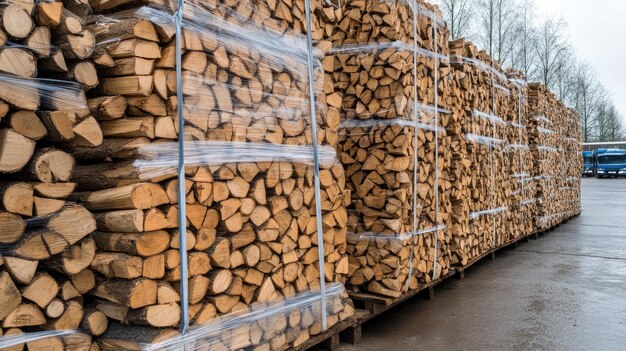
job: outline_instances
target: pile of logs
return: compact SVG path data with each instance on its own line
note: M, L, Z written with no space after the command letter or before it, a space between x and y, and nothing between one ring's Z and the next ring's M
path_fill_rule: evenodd
M443 81L447 71L439 65L447 56L447 30L435 8L420 2L414 7L406 1L346 1L341 8L343 15L331 37L333 53L324 60L324 67L333 82L334 94L341 99L341 125L338 157L346 169L346 184L352 195L348 211L349 286L354 291L367 291L396 298L408 289L412 290L448 271L449 263L447 231L441 229L448 219L449 199L449 182L446 170L450 159L444 125L446 118L435 119L436 94L442 94L442 89L435 91L436 74Z
M257 10L247 16L225 6L208 11L192 4L185 4L191 15L183 28L182 85L184 98L185 136L201 160L196 163L192 151L186 172L187 244L191 324L200 324L216 316L244 309L256 302L265 302L319 288L320 276L312 155L312 118L309 107L307 56L304 38L274 30L281 22L266 18ZM165 25L168 13L140 8L130 15L126 12L101 18L93 29L99 42L107 42L111 34L124 40L103 47L111 54L129 47L134 48L115 59L115 68L102 71L101 100L122 96L126 103L126 113L104 123L110 126L111 133L105 132L105 140L134 142L132 138L145 138L154 146L158 176L149 183L140 180L138 174L152 174L151 162L129 169L126 160L136 158L135 154L102 155L109 163L86 164L99 160L93 154L81 158L85 166L79 166L86 188L80 199L103 221L96 234L98 249L108 252L98 272L106 278L93 295L107 301L96 305L110 318L126 323L168 328L179 323L178 294L180 274L176 167L160 170L161 162L176 161L177 150L162 152L169 144L154 143L160 138L177 137L173 117L177 106L174 61L175 38ZM343 169L340 164L330 164L320 171L325 280L342 282L349 269L345 253L347 216ZM314 325L299 330L273 342L279 349L298 345L320 331L321 318L317 318ZM318 142L335 146L338 122L320 108ZM113 283L134 288L139 283L154 285L148 298L136 304L120 295ZM124 244L128 235L135 237L153 236L149 252L142 253ZM119 257L137 260L138 270L119 272L110 265L120 261ZM311 154L302 160L281 150L281 145L298 146ZM328 326L351 315L350 305L332 311ZM138 218L136 227L120 228L120 215ZM155 320L137 319L136 311L151 311ZM106 174L106 180L90 183L94 173ZM147 61L148 69L138 73L136 63ZM316 88L323 101L322 80L316 80ZM158 128L161 119L170 134L164 135ZM110 200L135 195L149 197L115 201ZM106 343L116 336L106 333L101 340ZM246 161L237 162L238 153L246 153ZM206 161L201 156L213 153L218 156ZM133 82L151 81L146 87ZM120 306L130 313L120 314Z
M450 102L453 118L448 129L453 138L454 165L453 170L457 175L453 186L456 194L453 202L454 220L452 227L452 264L463 266L492 249L504 244L510 191L508 146L510 141L509 122L518 120L518 113L511 103L511 93L509 81L496 62L469 42L460 39L450 43L450 57L453 69L450 88L446 97Z
M580 212L580 199L581 157L580 134L578 123L578 118L575 112L565 106L544 86L540 84L529 85L530 142L531 150L533 154L534 164L533 174L537 185L536 199L538 208L534 221L534 231L541 231L547 229Z
M507 150L510 162L509 167L510 194L509 209L506 215L506 229L503 235L505 244L533 232L533 219L536 215L535 192L535 183L533 175L533 157L530 149L528 128L530 124L528 110L528 86L522 73L510 69L507 73L510 84L512 111L517 111L517 120L509 120L509 144Z
M82 27L81 20L63 8L63 3L23 1L10 1L2 5L0 32L0 175L0 238L0 288L2 292L0 317L3 336L15 336L36 330L49 331L50 338L26 342L28 349L90 349L93 337L102 334L107 327L107 318L103 313L84 305L84 295L95 286L95 275L89 268L96 251L95 241L90 235L96 228L95 217L83 206L70 201L77 185L72 181L76 165L74 157L63 149L67 147L97 147L103 142L102 130L87 107L84 91L90 90L98 84L94 62L87 59L95 49L94 36ZM84 333L62 336L54 331L80 328ZM16 345L13 349L22 350L24 345Z

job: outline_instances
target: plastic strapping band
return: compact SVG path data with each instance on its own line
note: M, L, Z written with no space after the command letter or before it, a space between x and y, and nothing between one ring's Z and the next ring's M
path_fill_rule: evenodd
M493 144L489 144L490 160L490 199L491 207L494 208L494 183L493 160ZM492 110L494 117L497 112L496 106L495 91L495 83L492 77ZM496 248L498 246L497 239L496 222L495 218L493 218L493 242ZM496 127L495 124L497 121L497 119L492 119L492 138L495 139L496 137L495 131ZM493 76L495 73L499 73L491 66ZM501 118L500 119L504 124L505 122ZM493 66L493 59L491 62Z
M174 15L176 29L176 70L177 98L177 110L179 135L178 166L178 195L177 193L179 212L179 233L186 233L187 223L186 209L185 168L185 149L184 124L185 120L183 111L184 103L182 75L182 26L184 10L184 0L178 0L178 7L177 11ZM189 326L189 318L188 281L187 246L186 235L180 234L179 238L180 272L181 321L181 334L186 336Z
M312 129L312 138L314 157L314 180L315 192L318 253L320 276L320 289L322 328L324 332L327 328L326 299L324 242L322 218L321 193L317 133L316 102L314 78L313 57L314 59L312 38L311 9L310 0L305 0L305 8L307 35L307 57L309 80L310 110Z
M417 189L418 155L417 151L418 133L414 132L414 164L413 173L414 177L413 182L413 202L412 206L413 210L413 226L412 230L413 234L411 244L411 249L409 263L409 272L405 286L405 291L409 291L413 270L413 266L415 246L415 239L417 228ZM418 100L417 69L417 4L415 0L411 0L413 11L413 71L414 83L413 81L414 95L413 101L414 109L414 113L413 120L416 130L418 126L418 119L417 112Z
M544 151L556 151L560 152L564 150L562 148L558 148L547 146L538 145L540 146L536 146L537 150Z
M439 144L439 135L437 134L434 139L435 139L435 180L434 184L435 190L435 223L436 227L439 226L439 158L438 150ZM435 80L434 84L435 96L435 126L439 127L438 115L439 111L438 106L438 84L439 76L438 72L439 66L439 61L435 59ZM437 270L438 236L438 232L435 230L434 245L434 252L433 269L432 280L437 279ZM438 29L438 22L434 21L434 49L437 53Z

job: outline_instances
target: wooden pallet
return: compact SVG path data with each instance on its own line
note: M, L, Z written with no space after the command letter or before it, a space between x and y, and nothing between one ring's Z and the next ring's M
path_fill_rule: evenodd
M450 273L435 280L422 285L417 289L405 293L397 298L387 297L367 292L350 292L349 294L356 307L369 312L368 314L364 314L356 321L361 324L378 315L416 296L420 295L429 300L435 299L434 288L446 279L455 274L452 270Z
M341 340L340 335L343 331L356 325L359 317L358 310L354 316L336 324L324 332L309 339L299 346L289 349L289 351L303 351L311 348L317 346L317 348L332 351L338 347Z

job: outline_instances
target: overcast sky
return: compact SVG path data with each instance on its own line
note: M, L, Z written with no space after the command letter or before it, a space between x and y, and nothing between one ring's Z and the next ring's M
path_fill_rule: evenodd
M594 69L598 76L599 81L603 83L612 96L615 103L622 116L626 118L626 0L535 0L539 14L543 16L562 16L568 24L569 39L575 48L580 58L587 61Z

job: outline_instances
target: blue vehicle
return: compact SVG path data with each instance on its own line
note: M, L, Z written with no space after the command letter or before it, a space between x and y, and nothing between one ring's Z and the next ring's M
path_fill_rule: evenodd
M620 176L626 176L626 150L614 149L597 149L596 174L596 178L613 177L617 178Z
M592 177L596 175L596 156L597 158L596 152L588 151L583 151L582 154L584 163L582 176L585 177L591 176Z

